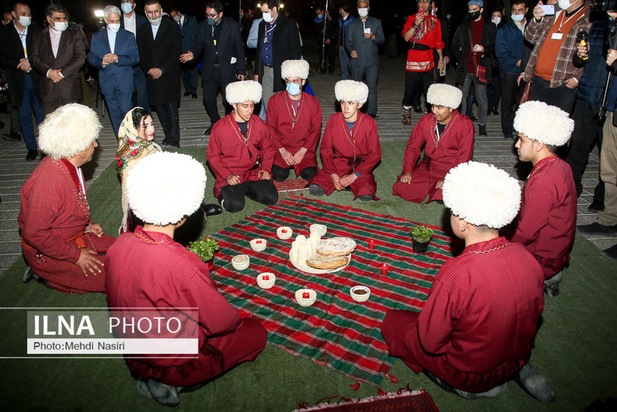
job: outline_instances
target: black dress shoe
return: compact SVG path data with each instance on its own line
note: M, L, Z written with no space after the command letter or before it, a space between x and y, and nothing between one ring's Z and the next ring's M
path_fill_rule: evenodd
M484 125L479 125L479 135L482 136L487 136L486 126Z
M9 134L5 134L3 135L3 139L9 141L20 141L21 139L21 135L18 133L11 133Z
M36 150L28 150L28 152L26 156L26 160L28 161L32 161L37 159L36 158L38 157L38 151Z
M597 213L604 210L604 202L602 201L594 200L588 208L588 211L591 213Z
M194 99L198 97L196 93L193 93L192 96L193 100Z
M617 237L617 225L608 226L595 222L593 223L588 225L582 225L576 226L576 231L580 234L587 236L598 236L610 238L614 238Z
M492 110L492 114L497 116L498 114L499 116L499 112L497 108L495 108Z
M422 109L420 105L417 105L413 107L414 111L414 112L419 113L423 112L422 111Z
M222 207L216 204L202 204L201 208L204 212L206 216L211 216L221 214L223 210Z
M186 92L185 91L184 96L189 96L192 94L190 92Z
M615 261L617 261L617 245L615 245L611 247L606 249L601 252L601 255L606 258Z
M180 147L179 141L174 141L166 139L164 139L162 143L163 145L167 147L168 146L172 146L177 148L181 148Z
M212 126L210 126L205 130L204 135L208 136L210 135L212 130Z

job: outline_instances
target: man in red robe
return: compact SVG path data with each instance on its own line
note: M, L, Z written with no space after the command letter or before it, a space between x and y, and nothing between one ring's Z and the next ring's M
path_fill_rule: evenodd
M519 159L524 162L531 162L534 166L525 184L522 198L521 209L516 230L511 240L523 244L536 258L542 267L545 280L545 291L548 296L557 296L559 292L559 283L562 278L562 271L569 261L570 250L574 240L577 212L577 195L575 184L570 166L556 155L557 147L567 144L574 127L574 122L565 111L540 101L530 101L520 106L515 117L514 126L519 133L519 138L516 144Z
M456 109L461 104L462 92L458 88L445 84L434 84L429 87L426 100L432 105L432 113L424 115L416 125L411 134L405 151L403 169L402 173L393 187L393 195L399 196L408 201L419 203L425 200L428 194L428 202L442 200L442 193L443 179L450 169L462 163L472 159L475 133L473 122L467 117L459 113ZM418 162L424 148L424 157Z
M309 190L312 195L319 196L325 194L329 195L335 191L351 190L356 198L362 201L379 200L375 195L376 191L376 183L373 171L381 159L381 150L376 122L371 116L363 114L359 110L368 98L368 88L365 83L349 80L341 80L335 84L335 95L337 100L341 102L342 111L331 116L326 126L320 148L323 169L318 172L309 183Z
M391 356L401 357L405 363L417 373L423 371L441 387L468 399L497 396L507 390L507 381L513 378L527 391L541 401L550 402L556 397L549 384L528 362L544 304L542 293L542 270L532 255L522 245L508 242L498 231L515 218L520 204L520 188L516 179L491 165L469 162L453 168L445 178L443 189L445 205L451 210L451 224L454 234L465 241L465 248L462 254L446 262L436 276L426 302L420 313L396 310L388 311L381 328Z
M233 112L221 119L213 126L207 148L206 159L216 179L214 187L214 195L225 210L236 214L245 207L245 196L265 205L277 204L278 193L271 176L275 151L268 126L257 116L253 116L254 105L260 101L262 92L261 84L254 81L242 81L229 84L226 88L226 99L234 108Z
M206 185L206 175L203 166L190 156L173 153L156 153L141 160L131 171L126 182L129 204L135 215L145 223L134 231L122 234L106 255L108 302L113 314L126 319L120 324L129 324L131 318L150 319L154 323L157 318L178 319L170 328L114 328L115 338L138 338L152 340L153 344L158 338L197 339L197 354L162 355L154 353L142 354L137 358L127 353L126 358L132 376L138 379L137 389L143 396L152 398L165 405L174 406L179 403L179 393L197 389L207 381L240 363L254 360L265 347L267 336L265 328L251 318L242 319L238 311L232 307L218 291L205 262L172 239L175 232L201 205ZM172 354L178 346L169 349Z
M24 283L38 276L50 287L66 293L105 292L105 269L102 255L114 241L112 237L104 234L100 225L92 222L86 196L86 186L81 166L91 160L101 127L98 117L92 109L79 104L68 104L49 114L39 128L39 148L47 155L24 184L21 193L21 206L18 219L22 241L22 252L29 267L24 276Z
M318 99L302 91L309 74L310 64L305 60L286 60L281 66L281 76L286 83L286 90L273 95L269 100L266 118L276 151L272 171L273 179L278 182L288 179L291 167L295 170L295 175L309 181L317 173L318 169L316 151L321 133L322 113Z

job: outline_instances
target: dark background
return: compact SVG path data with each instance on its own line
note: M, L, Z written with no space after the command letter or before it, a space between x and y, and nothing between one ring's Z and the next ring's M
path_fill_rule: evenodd
M120 5L120 1L90 0L64 0L55 2L62 4L68 9L71 20L83 24L86 31L97 31L97 20L94 15L94 10L102 9L108 4ZM297 20L303 31L313 29L314 6L325 6L325 0L320 1L312 0L288 0L284 2L284 7L290 11L293 17ZM416 13L416 3L412 0L374 0L371 5L371 15L378 17L385 21L389 15L397 11L405 15ZM174 6L184 9L184 13L196 16L199 21L204 20L204 1L194 1L188 0L182 1L162 0L163 10L168 11ZM442 0L439 12L440 17L444 18L447 11L451 12L456 22L466 14L467 8L465 0ZM226 15L238 20L238 10L240 2L245 10L258 4L255 0L249 1L245 0L231 1L224 0ZM33 21L42 26L44 19L44 10L50 0L34 0L29 2L33 15ZM494 10L510 9L511 0L485 0L485 14L489 15ZM331 0L328 5L332 15L338 15L338 5L341 1ZM10 10L12 1L8 0L0 0L3 10ZM136 10L139 14L143 14L143 1L138 0ZM356 0L350 0L349 2L353 9L352 13L356 14L355 8ZM532 4L536 4L537 0L532 0Z

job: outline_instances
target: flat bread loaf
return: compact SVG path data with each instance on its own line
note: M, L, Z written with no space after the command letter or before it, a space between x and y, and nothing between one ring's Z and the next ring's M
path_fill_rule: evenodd
M307 265L313 268L318 269L335 269L345 265L348 263L348 257L346 256L338 257L340 256L328 256L315 253L306 261Z
M316 250L318 254L326 256L345 256L351 253L355 250L356 246L356 242L352 239L348 237L336 237L323 240L317 245Z

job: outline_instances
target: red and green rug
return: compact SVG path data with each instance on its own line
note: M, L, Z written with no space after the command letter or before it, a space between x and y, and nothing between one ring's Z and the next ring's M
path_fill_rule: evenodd
M409 230L416 224L408 220L364 211L297 196L280 200L276 205L266 208L211 236L219 242L220 250L215 257L212 276L229 302L244 314L258 320L269 332L268 341L294 355L304 357L360 381L378 385L387 374L394 361L388 354L388 348L380 334L380 325L387 311L393 309L420 310L427 297L434 277L445 261L451 257L450 239L440 228L432 227L435 235L426 254L413 253ZM289 262L288 255L292 242L298 234L309 235L309 226L314 223L324 224L329 228L325 237L346 236L353 238L357 243L350 265L340 272L326 275L314 275L300 272ZM305 287L317 290L316 303L309 307L301 307L294 300L295 291ZM371 295L366 303L357 303L349 296L349 289L357 284L370 287ZM273 272L277 278L274 288L263 290L257 286L255 278L260 272ZM236 271L231 264L232 257L241 253L249 254L252 263L246 271ZM249 243L254 237L268 240L268 246L264 252L253 252ZM280 225L293 228L294 236L288 240L279 240L275 232ZM381 265L386 262L389 266L388 275L382 276ZM375 249L368 249L369 240L375 240Z

